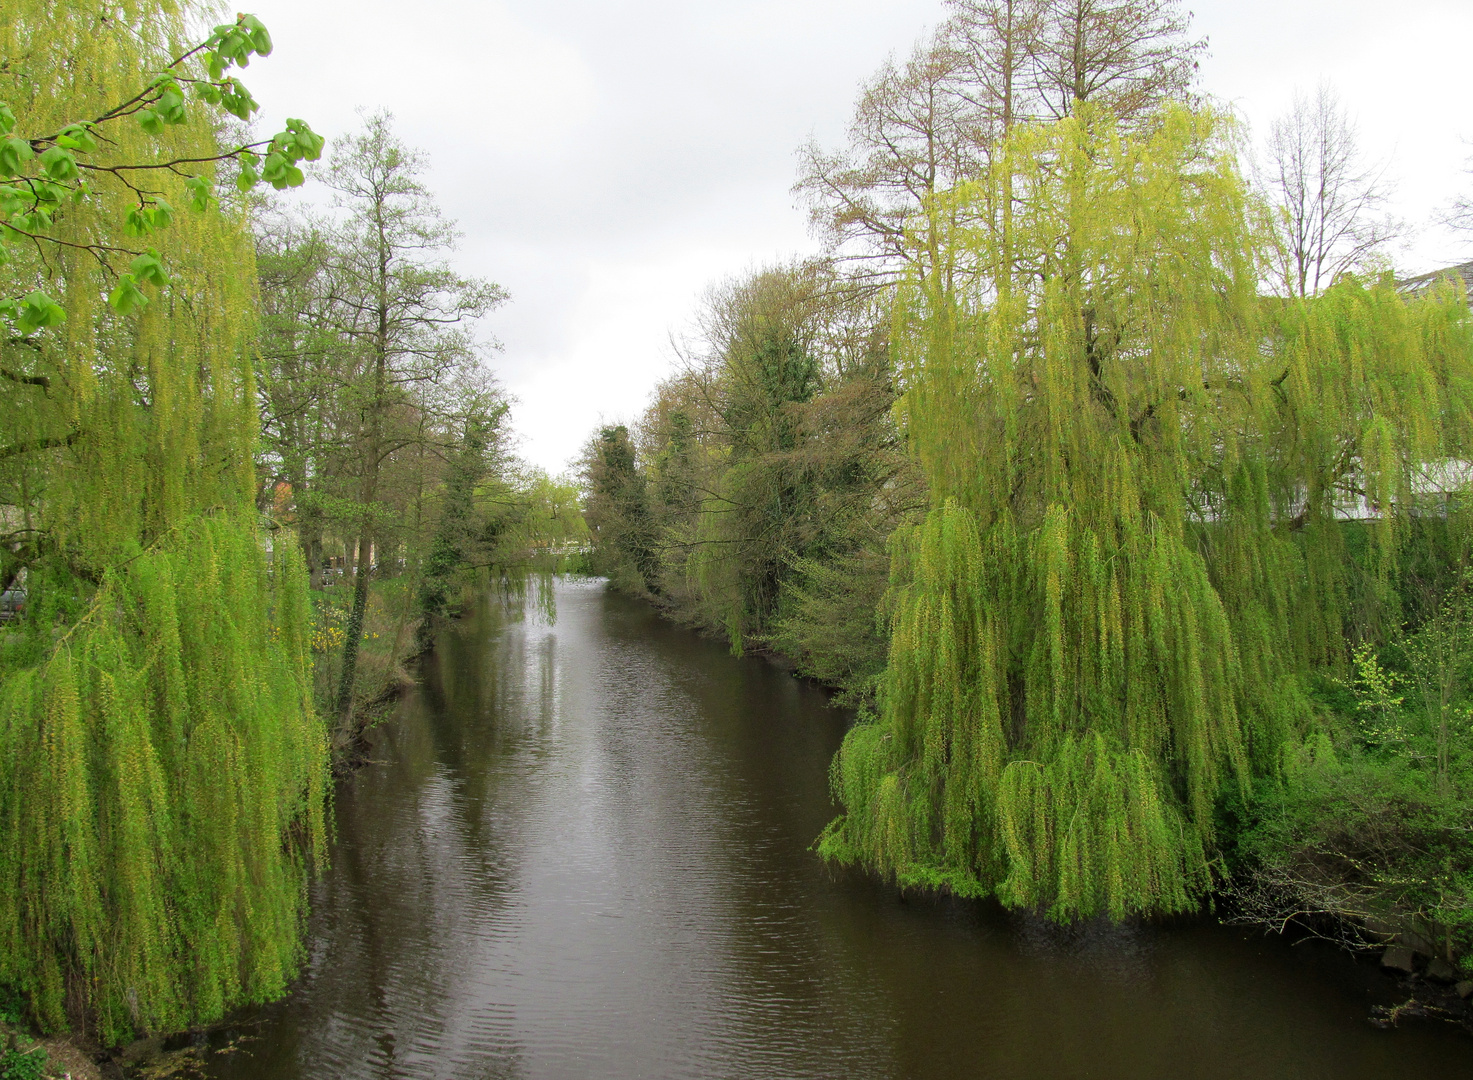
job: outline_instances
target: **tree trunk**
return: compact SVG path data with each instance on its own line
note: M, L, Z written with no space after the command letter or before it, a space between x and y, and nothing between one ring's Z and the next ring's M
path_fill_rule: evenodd
M351 740L353 733L351 729L357 661L367 603L370 571L369 565L372 539L369 515L365 514L364 525L357 544L357 555L354 571L354 595L345 635L342 666L337 706L340 736L345 740Z
M374 374L374 393L369 405L366 450L363 460L362 491L363 516L358 545L354 582L354 599L347 627L337 707L341 737L345 743L352 741L358 733L353 728L353 710L357 660L368 596L371 553L373 549L373 518L379 473L382 462L383 416L386 401L387 379L389 301L388 292L390 248L385 236L383 216L383 196L379 194L375 210L378 238L376 333L373 338Z

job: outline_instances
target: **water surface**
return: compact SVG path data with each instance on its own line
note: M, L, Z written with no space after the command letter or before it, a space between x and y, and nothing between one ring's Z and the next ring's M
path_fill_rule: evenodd
M1453 1029L1426 1025L1381 1032L1367 1022L1371 1004L1394 1001L1395 986L1373 967L1316 944L1295 947L1230 927L1087 927L1067 933L987 904L910 897L856 874L831 874L808 848L833 813L825 773L848 720L818 691L757 658L738 658L592 582L559 585L557 625L502 620L489 607L446 632L420 688L379 732L373 764L338 790L333 867L314 891L307 971L289 999L241 1022L235 1052L210 1057L215 1080L320 1080L324 1078L1007 1078L1011 1080L1231 1078L1376 1078L1473 1075L1473 1041Z

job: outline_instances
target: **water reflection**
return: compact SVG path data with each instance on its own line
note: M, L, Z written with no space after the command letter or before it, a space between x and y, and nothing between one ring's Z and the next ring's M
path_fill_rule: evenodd
M212 1076L225 1078L750 1077L1311 1077L1360 1078L1467 1073L1473 1046L1453 1030L1375 1031L1366 1021L1369 1004L1390 992L1377 973L1326 950L1306 953L1224 928L1058 927L981 904L910 898L856 875L831 875L807 849L831 814L824 776L845 724L816 691L757 659L737 659L593 583L560 585L557 626L502 621L489 607L445 636L422 688L380 735L374 765L338 792L335 865L315 891L308 971L291 999L248 1020L245 1049L213 1061Z

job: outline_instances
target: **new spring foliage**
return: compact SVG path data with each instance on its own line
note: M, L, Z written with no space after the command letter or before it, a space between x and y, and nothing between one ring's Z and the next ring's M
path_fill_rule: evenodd
M41 1026L54 1029L79 1016L94 1017L105 1041L210 1021L235 1004L278 996L298 966L306 882L324 846L325 737L310 704L307 581L295 546L279 541L269 568L253 505L256 411L250 347L255 278L244 217L218 208L183 215L148 239L170 264L171 287L143 284L150 303L128 318L106 305L111 272L85 245L138 246L114 224L126 219L128 192L101 185L59 217L52 235L80 247L15 247L0 279L8 296L42 286L65 307L65 322L5 347L0 466L7 582L24 567L27 615L0 633L0 983L22 990ZM3 89L26 130L44 131L122 102L187 41L184 10L172 3L129 3L102 13L93 5L19 0L0 13L0 56L11 59ZM201 118L153 133L120 124L111 150L119 161L202 159L219 153L213 129ZM147 181L176 206L188 201L180 178L164 173Z
M1226 788L1244 789L1254 772L1271 774L1308 719L1303 680L1313 665L1343 663L1347 638L1374 637L1397 623L1396 561L1439 463L1467 459L1472 350L1467 309L1451 290L1409 303L1390 286L1345 281L1317 300L1284 302L1259 296L1263 230L1234 162L1223 120L1209 113L1172 110L1137 138L1124 136L1105 115L1082 107L1076 118L1021 129L982 176L950 193L932 222L949 222L941 255L951 272L902 290L896 336L909 381L900 416L930 480L934 506L923 524L893 537L891 640L880 719L854 728L834 764L834 786L846 812L821 838L821 852L898 878L1045 909L1058 918L1184 911L1211 885L1214 803ZM1349 558L1346 517L1366 518L1364 554Z

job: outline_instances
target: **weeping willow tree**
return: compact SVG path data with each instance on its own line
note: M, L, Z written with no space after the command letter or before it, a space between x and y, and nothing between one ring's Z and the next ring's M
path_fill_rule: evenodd
M961 221L943 248L959 284L949 292L923 283L902 290L896 338L908 378L901 419L929 478L934 503L924 522L893 537L890 652L878 720L854 727L833 764L834 788L846 811L821 837L820 852L910 882L1047 910L1055 919L1189 910L1212 884L1215 800L1278 764L1311 721L1303 686L1313 665L1342 663L1348 638L1375 637L1398 623L1397 560L1425 507L1426 478L1467 457L1473 345L1467 310L1451 292L1407 303L1390 285L1344 281L1320 299L1285 302L1260 297L1264 231L1235 164L1225 122L1209 112L1168 111L1142 136L1125 137L1105 114L1082 108L1073 119L1019 130L986 173L952 193L937 221Z
M251 356L254 269L243 217L215 201L213 163L225 156L214 121L188 109L159 72L188 50L193 8L163 0L98 6L52 0L8 0L0 17L0 94L16 132L8 141L7 263L0 269L0 292L27 299L7 308L0 388L0 522L4 583L25 586L26 613L0 630L0 983L21 991L43 1029L85 1018L111 1043L136 1030L176 1030L218 1017L227 1007L280 994L300 961L306 881L324 846L325 737L310 700L307 583L298 551L281 543L268 564L253 508L256 413ZM205 103L243 90L214 70L193 83ZM66 198L26 207L15 191L50 193L74 180ZM45 171L25 173L30 150ZM257 175L247 157L241 186ZM262 29L253 51L270 51Z

